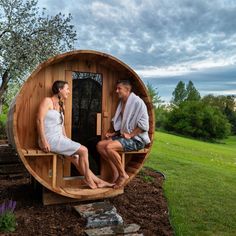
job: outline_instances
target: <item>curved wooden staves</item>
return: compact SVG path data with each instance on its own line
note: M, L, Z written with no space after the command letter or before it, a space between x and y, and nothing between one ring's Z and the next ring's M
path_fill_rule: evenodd
M45 96L50 96L51 85L56 80L63 80L67 81L72 92L72 76L73 72L88 73L100 74L102 78L101 97L101 111L98 115L99 119L97 121L98 137L103 140L106 131L110 125L110 121L115 111L118 100L114 88L115 90L116 80L128 78L132 80L133 84L133 91L143 99L147 106L149 114L149 121L150 125L149 134L152 143L146 149L136 153L130 153L122 154L126 171L130 177L128 181L131 181L141 169L150 151L152 145L155 125L153 107L145 86L137 74L127 65L118 59L108 54L90 50L78 50L56 56L39 65L37 69L32 73L24 84L11 106L8 117L8 123L7 130L9 142L15 147L23 163L29 172L37 181L50 190L64 196L85 200L97 199L114 196L123 192L123 189L104 188L92 190L83 185L82 176L71 176L71 164L65 159L59 156L47 155L40 151L37 142L36 115L39 104ZM66 101L65 126L67 134L71 138L72 132L72 96ZM100 175L104 180L109 180L111 173L107 165L101 159Z

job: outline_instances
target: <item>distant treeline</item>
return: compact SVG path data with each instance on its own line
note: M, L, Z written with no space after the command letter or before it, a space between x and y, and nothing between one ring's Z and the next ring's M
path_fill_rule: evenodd
M233 95L223 96L224 95L216 96L210 94L203 97L202 98L199 92L195 87L192 81L189 81L187 85L180 80L172 93L172 98L170 104L163 104L156 88L155 88L150 84L146 84L155 109L156 129L162 130L196 138L215 141L225 138L230 135L236 135L236 96Z

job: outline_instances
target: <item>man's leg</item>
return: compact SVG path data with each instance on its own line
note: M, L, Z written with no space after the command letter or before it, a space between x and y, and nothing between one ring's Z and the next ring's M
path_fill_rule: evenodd
M110 166L112 171L112 176L113 174L111 182L113 183L118 179L119 175L118 171L116 167L111 160L108 153L107 152L107 145L110 143L114 142L114 141L110 139L111 140L103 140L99 142L98 141L97 148L97 149L102 158L107 161Z
M118 151L123 151L123 147L119 141L113 141L109 143L108 143L106 147L106 151L109 156L110 161L113 163L117 170L119 174L119 176L116 182L116 184L114 188L119 188L123 186L126 181L129 177L127 173L126 173L122 164L121 157Z
M89 175L97 186L97 187L101 188L106 187L111 187L115 185L110 183L109 183L99 178L89 169L88 171ZM79 158L81 157L77 156L74 156L66 158L73 163L79 172L80 173L83 175L84 175L84 171L83 167L79 164Z

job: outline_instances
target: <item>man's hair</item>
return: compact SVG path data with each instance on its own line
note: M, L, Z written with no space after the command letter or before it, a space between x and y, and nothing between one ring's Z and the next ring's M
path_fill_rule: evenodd
M122 80L118 80L116 84L118 84L116 85L120 84L127 86L130 86L132 89L132 84L130 79L120 79Z

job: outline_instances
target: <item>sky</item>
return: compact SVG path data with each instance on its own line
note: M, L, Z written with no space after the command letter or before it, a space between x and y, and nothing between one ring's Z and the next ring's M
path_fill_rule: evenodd
M88 49L100 51L113 55L131 67L145 83L150 83L156 88L161 98L167 102L171 99L172 93L177 84L181 80L187 84L190 79L202 96L210 93L216 95L236 95L236 0L230 0L118 0L38 0L38 7L46 7L48 15L53 15L60 12L67 14L71 13L73 18L72 23L77 31L78 39L75 45L76 49Z

